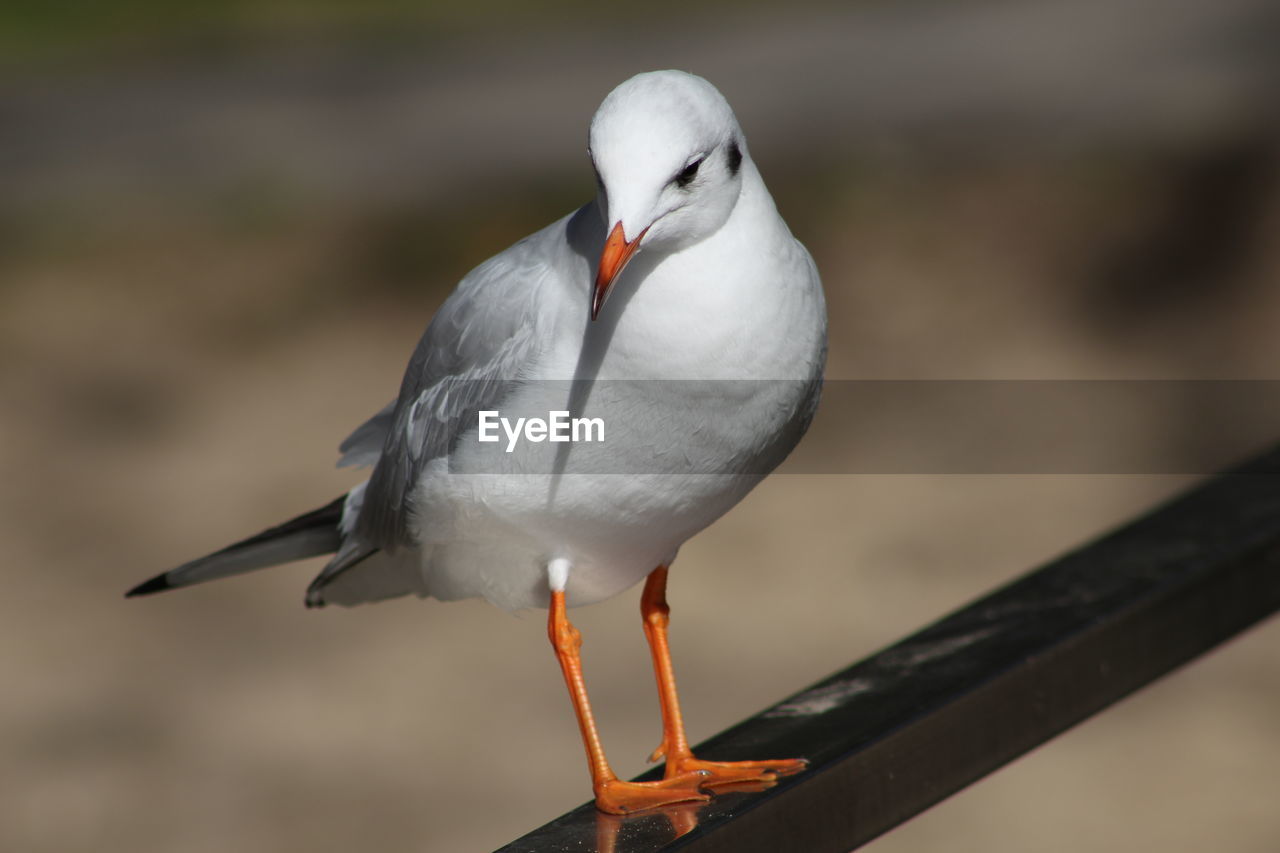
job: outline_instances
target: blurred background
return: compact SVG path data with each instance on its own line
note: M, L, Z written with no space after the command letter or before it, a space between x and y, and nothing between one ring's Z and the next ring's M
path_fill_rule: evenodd
M591 196L584 133L597 103L615 84L641 70L677 66L709 77L732 102L783 215L819 261L832 313L829 376L836 379L1280 379L1280 9L1266 0L1037 0L1033 2L652 2L615 10L594 4L408 2L46 3L12 0L0 7L0 522L8 569L0 613L0 849L19 851L491 850L588 798L581 746L539 612L512 616L480 603L400 601L349 610L304 611L301 597L318 561L140 601L120 598L132 583L328 500L361 476L332 468L337 441L395 394L406 359L430 315L465 270ZM1186 487L1186 475L828 475L807 473L775 476L684 550L672 574L673 640L692 738L699 741ZM1272 851L1280 847L1280 693L1274 624L1263 626L1079 727L871 845L872 850ZM660 729L633 593L578 612L589 683L617 771L639 773ZM834 454L874 452L875 430L851 447L848 420L821 412L807 449ZM1124 440L1158 441L1180 425L1178 412L1155 412Z

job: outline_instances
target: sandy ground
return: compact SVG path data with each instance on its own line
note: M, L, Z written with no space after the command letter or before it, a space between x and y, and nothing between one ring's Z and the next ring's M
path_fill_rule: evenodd
M249 210L113 220L24 226L0 267L0 539L6 546L6 593L0 601L0 849L18 851L464 851L493 849L586 799L588 787L576 730L539 613L508 615L483 604L400 601L349 610L304 611L301 596L316 562L139 601L120 597L137 580L332 498L360 475L331 468L337 441L394 393L407 354L444 291L430 252L388 272L372 260L388 227L416 236L414 213ZM762 167L794 229L813 249L826 280L832 320L831 378L1273 378L1280 359L1280 211L1274 142L1205 135L1196 144L1018 157L1007 151L924 156L891 148L854 163L837 151L788 163L782 142ZM672 574L673 639L691 737L702 739L1173 494L1193 478L1173 475L856 475L778 474L684 550ZM1257 629L1093 719L871 845L873 851L1270 851L1280 848L1280 695L1274 622ZM618 772L639 773L659 730L634 593L574 613L586 639L586 674ZM563 213L514 185L518 214L451 234L441 265L452 277L536 224ZM822 413L809 442L834 460L871 455L896 432L891 422L853 433L844 413ZM1155 412L1124 440L1163 442L1186 431L1176 412ZM1214 238L1212 224L1226 221L1234 241Z

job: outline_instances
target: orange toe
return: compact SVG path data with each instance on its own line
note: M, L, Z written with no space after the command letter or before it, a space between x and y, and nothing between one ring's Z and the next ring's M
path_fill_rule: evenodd
M746 782L768 782L780 777L793 775L806 769L808 762L804 759L786 759L726 762L706 761L691 756L668 762L668 772L678 777L699 771L708 774L701 785L708 787Z
M604 812L612 814L627 814L677 803L709 801L710 796L698 789L709 777L699 769L675 775L655 782L628 782L616 779L603 782L596 789L596 807Z

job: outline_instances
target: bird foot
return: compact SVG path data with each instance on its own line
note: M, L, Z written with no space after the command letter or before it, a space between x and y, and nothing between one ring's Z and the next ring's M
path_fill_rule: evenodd
M699 789L700 785L707 784L708 773L696 769L689 772L679 773L655 782L631 782L615 779L597 784L595 804L598 809L609 814L627 814L677 803L690 802L707 802L711 797Z
M705 788L747 782L770 782L780 777L793 775L806 769L808 762L804 759L789 759L727 762L707 761L690 756L686 758L668 759L667 772L679 778L693 772L700 772L707 774L701 783Z

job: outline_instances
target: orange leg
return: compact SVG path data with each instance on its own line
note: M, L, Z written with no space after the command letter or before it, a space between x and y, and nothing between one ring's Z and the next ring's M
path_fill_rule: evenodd
M644 629L652 655L663 721L663 741L649 759L655 761L666 756L666 778L680 778L695 770L710 774L702 785L709 786L768 780L802 771L808 764L804 759L722 762L705 761L695 758L686 739L668 643L669 608L665 596L668 568L660 565L648 576L641 599L641 608Z
M707 778L707 774L695 769L682 774L669 774L659 782L636 783L619 780L607 762L591 709L583 677L580 657L581 635L567 618L564 591L552 591L549 615L548 632L568 687L587 754L597 806L602 811L613 814L624 814L679 802L705 801L710 798L697 787Z

